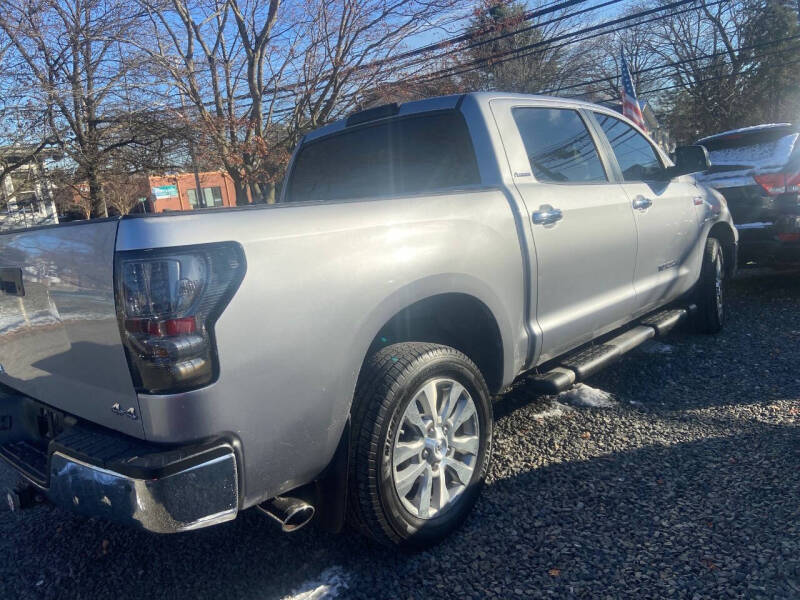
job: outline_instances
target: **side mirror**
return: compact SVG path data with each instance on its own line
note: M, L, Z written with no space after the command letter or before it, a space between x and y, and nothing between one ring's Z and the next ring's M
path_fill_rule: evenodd
M689 146L680 146L675 149L675 166L673 172L675 176L706 171L711 167L711 163L708 152L705 147L698 145L693 145Z

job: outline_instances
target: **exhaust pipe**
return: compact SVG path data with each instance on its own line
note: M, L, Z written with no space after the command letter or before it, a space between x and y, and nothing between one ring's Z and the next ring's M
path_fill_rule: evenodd
M311 504L304 500L298 498L286 496L279 496L256 506L259 510L271 518L279 524L283 532L290 532L298 530L308 524L314 516L315 512L315 508Z

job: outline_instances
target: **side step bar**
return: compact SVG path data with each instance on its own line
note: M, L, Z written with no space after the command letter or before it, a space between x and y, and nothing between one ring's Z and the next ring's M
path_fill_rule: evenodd
M640 322L641 324L601 344L589 346L569 354L557 360L559 365L547 371L528 378L529 384L537 391L547 394L554 394L570 388L575 382L586 378L612 363L631 350L657 335L662 336L669 332L689 315L695 307L691 306L686 309L670 309L661 311L648 316Z

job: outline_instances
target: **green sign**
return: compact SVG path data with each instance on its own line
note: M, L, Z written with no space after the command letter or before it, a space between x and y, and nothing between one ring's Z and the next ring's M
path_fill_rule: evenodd
M156 199L161 199L174 197L178 197L178 190L176 185L168 185L164 186L151 187L151 191Z

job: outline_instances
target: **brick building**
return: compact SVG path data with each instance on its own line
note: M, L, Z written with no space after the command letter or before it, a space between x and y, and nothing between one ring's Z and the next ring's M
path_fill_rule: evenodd
M204 172L199 174L201 190L198 195L195 174L191 172L149 177L149 193L146 212L183 211L204 208L210 208L226 206L236 206L236 197L234 184L230 176L223 172Z

